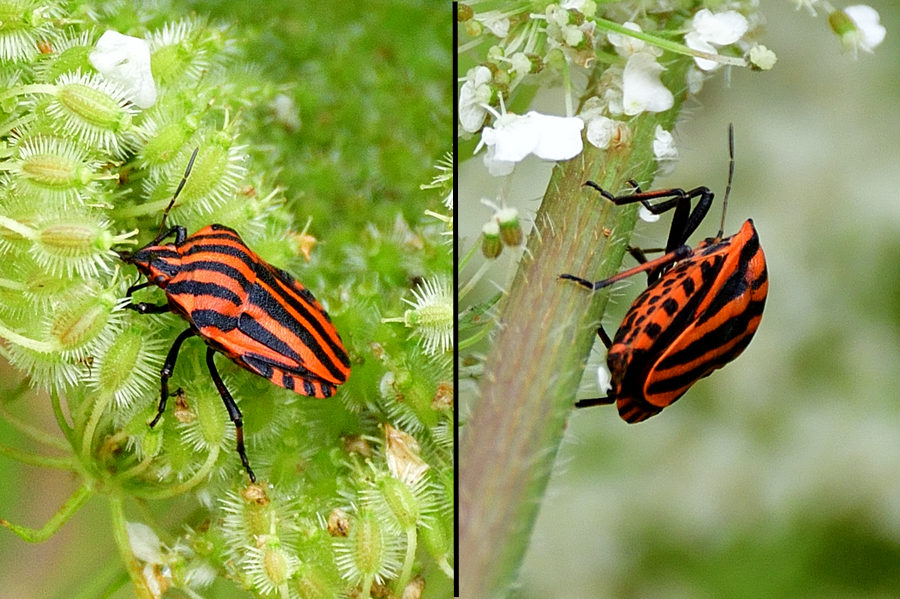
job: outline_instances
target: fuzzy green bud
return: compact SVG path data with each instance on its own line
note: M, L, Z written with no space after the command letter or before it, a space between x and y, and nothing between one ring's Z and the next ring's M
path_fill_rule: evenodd
M295 575L293 582L294 587L300 599L331 599L341 594L339 584L341 583L333 577L320 566L316 564L306 563L301 568L297 575Z
M420 511L419 502L405 483L393 477L384 477L380 483L380 490L386 503L402 528L407 529L415 527L419 517Z
M48 252L61 256L74 257L74 256L85 257L100 251L108 250L111 246L112 236L105 228L94 223L76 222L68 223L55 223L39 229L36 241Z
M198 124L194 117L181 121L167 124L160 127L155 136L149 139L141 151L142 159L150 166L160 166L166 164L178 155L178 151L182 148L189 138L196 131Z
M836 34L842 37L847 34L852 34L858 29L852 19L842 10L834 10L828 16L828 21L831 28Z
M49 154L36 154L23 159L20 167L22 174L37 186L52 190L63 190L83 186L91 180L91 171L79 161L59 155Z
M47 81L54 81L60 76L66 73L73 73L78 70L86 71L91 68L88 56L93 49L93 46L79 46L69 47L58 54L48 68L47 75Z
M503 247L500 236L500 231L499 226L496 221L492 219L484 224L482 228L482 253L486 258L491 259L497 258L502 251Z
M266 547L263 551L262 563L265 575L273 588L277 588L286 582L292 574L294 569L289 558L280 548Z
M141 382L150 380L148 365L144 361L143 355L146 343L145 332L136 328L128 328L118 332L111 344L106 348L95 362L93 371L89 376L93 387L103 395L113 395L120 404L138 398L145 387Z
M226 432L226 420L222 418L221 407L221 400L216 391L204 388L193 395L199 430L205 442L210 446L218 445L224 437Z
M500 238L504 244L513 247L521 245L523 238L523 232L518 217L518 212L515 208L507 207L497 211L495 215L499 228L499 234Z
M122 107L119 101L101 90L82 83L74 82L60 85L57 94L57 99L62 107L66 109L70 115L75 117L94 127L115 133L126 130L131 127L132 121L131 114Z
M387 558L387 549L381 524L372 513L364 513L359 515L352 529L351 538L351 555L359 572L367 576L377 574L382 568Z
M109 293L98 294L86 293L61 307L53 316L50 327L50 335L59 345L64 350L78 350L97 338L108 322L115 304L115 298Z
M103 266L109 258L109 251L115 239L107 229L104 222L92 222L87 219L74 219L67 222L58 222L44 225L36 229L32 253L37 263L53 273L62 272L70 274L75 272L82 276L96 275L98 268Z
M448 523L442 518L429 518L426 524L418 529L425 547L431 555L438 559L447 556L451 550L453 537Z

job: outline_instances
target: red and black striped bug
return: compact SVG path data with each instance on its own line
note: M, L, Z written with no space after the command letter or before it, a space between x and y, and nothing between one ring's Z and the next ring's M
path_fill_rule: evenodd
M288 273L268 264L247 246L233 229L217 224L208 225L189 237L184 227L176 225L164 231L165 220L187 180L197 154L195 149L179 184L163 215L159 233L149 244L132 253L118 253L124 262L135 265L148 281L130 287L125 295L130 298L135 291L151 286L164 289L167 300L166 304L131 303L127 307L142 314L175 312L188 321L189 327L177 337L168 353L161 371L161 391L157 414L148 425L154 427L164 412L169 395L167 382L173 373L178 353L185 339L197 335L207 344L206 361L212 379L236 428L237 452L252 482L256 480L244 448L241 413L213 363L215 353L220 352L241 367L266 378L278 386L312 397L327 398L334 394L336 386L346 382L350 370L348 357L341 340L328 315L311 293ZM174 243L161 243L173 235Z
M723 205L721 226L715 238L707 238L692 249L686 242L709 211L714 195L705 185L691 190L669 189L643 192L633 180L634 194L615 196L592 182L585 183L596 189L608 200L618 205L640 202L652 213L658 214L675 208L664 256L648 261L640 249L628 249L641 264L607 279L593 282L571 274L559 276L593 290L599 290L627 277L643 272L648 273L648 287L634 300L613 340L609 338L601 326L596 332L608 349L607 362L611 376L611 389L606 397L579 400L576 407L616 403L620 415L627 423L640 422L658 413L681 397L694 383L733 360L747 347L759 325L768 290L766 261L752 220L746 220L737 234L724 238L725 213L734 171L733 129L729 126L729 174ZM692 211L691 201L700 198ZM665 200L653 205L649 201L658 199Z

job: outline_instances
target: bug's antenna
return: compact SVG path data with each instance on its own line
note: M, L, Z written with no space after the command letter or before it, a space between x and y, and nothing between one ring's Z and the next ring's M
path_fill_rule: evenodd
M165 225L166 217L173 206L178 196L182 190L192 169L195 160L199 150L199 147L194 149L190 158L183 176L176 189L172 198L164 211L159 228L158 235L162 235Z
M728 133L729 137L729 166L727 183L723 201L722 217L717 239L722 239L724 234L725 226L726 209L732 186L734 170L734 138L733 123L729 123Z

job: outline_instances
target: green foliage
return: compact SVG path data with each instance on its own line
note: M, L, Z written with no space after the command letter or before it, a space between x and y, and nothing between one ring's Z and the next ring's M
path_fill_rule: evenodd
M447 290L452 263L447 208L441 203L453 183L434 169L450 142L450 31L438 12L402 2L352 9L269 5L264 16L248 3L205 18L162 4L1 4L0 75L5 91L0 94L0 349L22 382L52 398L68 456L62 465L76 471L82 485L56 527L94 493L110 496L115 537L138 597L154 597L172 587L198 593L221 577L260 596L306 597L367 596L379 584L394 597L424 576L426 597L446 596L451 584L450 543L416 540L452 526L451 376L448 338L453 322ZM150 430L159 392L159 370L172 341L187 325L177 314L143 315L124 309L126 289L139 278L116 254L152 240L194 148L198 156L168 220L194 231L214 221L233 227L262 258L297 275L327 309L350 354L352 375L333 400L314 400L283 390L219 357L218 368L244 414L246 449L262 484L248 486L234 450L234 432L204 363L201 343L184 344L171 385L180 388L159 424ZM88 56L107 28L148 41L158 98L152 108L137 108L126 89L96 73ZM194 506L183 518L162 525L147 513L137 517L133 498L148 498L150 511L165 510L165 499L186 494ZM56 448L59 441L2 410L21 447L31 438ZM162 303L162 291L152 288L135 293L136 301ZM328 527L335 509L348 514L345 530ZM28 462L58 467L57 458L31 456ZM18 449L2 445L2 454L18 458ZM39 539L30 529L16 529L24 538Z

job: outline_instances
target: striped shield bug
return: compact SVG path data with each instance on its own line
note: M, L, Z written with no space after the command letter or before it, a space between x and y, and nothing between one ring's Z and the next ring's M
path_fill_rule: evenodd
M241 367L266 378L276 385L303 395L319 398L329 398L349 376L349 360L340 337L324 309L307 289L286 272L267 263L245 244L232 228L213 223L188 236L184 226L165 227L165 220L187 180L197 154L195 149L173 196L164 212L158 235L147 245L132 253L119 252L121 260L136 267L148 280L128 288L126 296L130 298L135 291L152 286L162 288L167 300L165 304L131 303L127 307L142 314L175 312L190 324L174 341L161 369L161 390L157 413L148 426L155 426L164 412L169 395L168 382L173 373L178 353L184 341L197 335L207 344L206 361L210 374L236 429L237 452L252 482L256 480L245 451L243 439L242 414L219 374L214 362L215 353L219 352ZM162 243L169 237L174 237L173 243Z
M633 193L615 196L592 182L585 183L600 192L603 197L617 205L639 202L654 215L675 209L664 255L654 260L647 260L642 249L628 248L640 264L604 280L592 281L570 274L559 275L591 290L598 290L641 272L648 273L648 286L633 302L612 340L600 326L597 333L608 350L607 361L611 377L611 388L606 397L579 400L575 406L582 407L615 403L622 418L629 423L644 421L676 401L697 381L733 360L747 347L759 325L768 290L766 262L752 219L745 221L738 233L724 238L725 214L733 177L734 163L733 127L729 126L729 170L719 233L691 248L686 242L706 215L715 195L706 187L644 191L632 179ZM692 211L691 199L699 198Z

